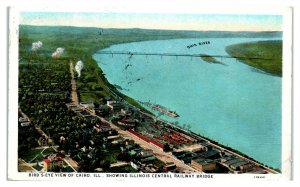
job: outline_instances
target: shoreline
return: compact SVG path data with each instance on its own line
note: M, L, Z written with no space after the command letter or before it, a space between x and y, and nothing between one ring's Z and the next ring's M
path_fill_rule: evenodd
M214 146L219 148L222 150L229 150L227 151L236 155L236 156L240 156L245 158L252 163L256 165L260 166L269 171L274 172L272 173L277 174L281 173L281 171L277 171L276 169L266 165L250 157L246 154L243 153L228 146L226 146L216 141L199 134L198 134L195 132L184 129L175 125L170 122L155 116L156 115L150 117L156 118L159 122L160 121L174 129L177 129L178 131L179 132L185 134L194 138L203 140L208 142Z
M231 56L235 58L239 61L255 69L257 69L265 73L273 76L282 77L282 40L270 40L266 41L248 42L230 45L225 48L225 51ZM243 48L243 50L239 49Z
M246 159L252 163L258 166L260 166L269 171L270 171L275 174L281 173L281 170L277 171L277 168L274 168L260 162L251 157L250 157L246 154L239 151L231 147L227 146L224 145L212 139L211 139L192 131L187 131L187 130L177 126L168 121L165 120L157 116L150 111L141 106L143 108L142 109L138 107L128 103L129 104L137 108L141 109L140 112L152 118L156 118L157 120L162 122L167 125L178 130L180 132L195 138L199 140L199 138L208 142L216 147L220 148L222 150L227 150L232 153L240 157L242 157ZM109 83L105 76L103 76L107 83L111 85L113 90L109 90L112 91L114 95L115 94L121 98L123 97L118 95L119 93L125 96L127 96L126 95L120 92L113 84ZM139 102L134 99L134 98L130 98L132 99L136 102ZM101 71L103 70L98 66ZM99 64L96 61L97 65ZM116 45L118 44L113 44Z

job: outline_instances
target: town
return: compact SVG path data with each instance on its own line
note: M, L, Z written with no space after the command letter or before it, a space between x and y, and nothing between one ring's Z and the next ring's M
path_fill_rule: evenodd
M33 144L32 137L39 137L34 150L36 154L33 158L27 159L19 158L19 171L64 172L131 172L160 173L164 172L185 173L203 172L208 173L276 173L276 172L252 160L227 149L191 132L179 128L173 124L162 120L150 113L144 111L128 103L116 94L112 94L102 99L103 104L97 105L91 102L82 102L78 100L73 62L62 61L58 64L47 64L29 63L20 65L20 76L27 78L20 81L20 94L21 104L19 108L20 149L28 143ZM31 111L31 118L25 114ZM34 80L39 80L38 84L34 84ZM48 119L48 123L41 119ZM30 138L29 134L36 134ZM64 74L66 70L70 74ZM41 79L41 75L47 79Z
M170 32L163 35L159 33L151 33L144 35L127 33L125 38L122 30L106 30L100 37L97 28L41 27L22 26L20 29L19 49L18 132L18 171L39 173L48 172L104 173L233 173L250 173L257 174L278 173L278 171L260 163L239 152L193 132L188 128L179 127L178 124L168 122L153 114L150 107L146 108L133 99L121 93L105 79L105 75L93 59L92 55L97 49L122 42L128 42L152 39L179 38L190 38L190 35ZM161 106L158 102L152 108L165 111ZM170 116L177 117L178 113L166 111ZM49 41L46 46L42 47L42 42L37 40ZM35 31L41 29L39 33Z

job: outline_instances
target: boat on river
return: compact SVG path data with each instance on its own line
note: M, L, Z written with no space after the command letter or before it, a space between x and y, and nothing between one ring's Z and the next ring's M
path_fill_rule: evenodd
M149 102L140 102L143 104L149 107L162 113L174 118L179 117L179 115L174 111L172 111L163 106L158 104L154 104Z

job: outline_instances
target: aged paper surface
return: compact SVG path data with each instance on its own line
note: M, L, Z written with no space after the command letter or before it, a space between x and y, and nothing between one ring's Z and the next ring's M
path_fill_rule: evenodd
M87 180L112 180L119 179L131 181L137 179L162 180L225 180L238 179L261 180L289 180L291 176L291 79L292 65L290 48L292 44L292 7L276 7L269 9L263 7L232 9L228 8L220 9L213 7L194 9L180 9L173 8L166 10L144 7L140 9L113 7L91 7L87 6L80 9L45 7L10 7L9 14L10 23L9 74L8 178L12 180Z

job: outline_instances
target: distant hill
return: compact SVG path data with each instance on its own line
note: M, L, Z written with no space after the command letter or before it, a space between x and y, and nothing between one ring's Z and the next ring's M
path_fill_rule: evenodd
M126 29L111 29L107 28L85 27L59 26L40 26L20 25L20 32L24 31L27 33L35 34L47 32L51 35L58 33L64 34L68 33L77 34L90 33L102 35L118 35L118 36L122 35L126 36L127 35L135 35L133 34L152 36L169 36L173 35L179 38L224 38L231 37L260 38L265 38L282 37L282 31L254 32L248 32L242 31L244 32L222 31L199 31L177 30L165 30L143 29L136 28Z

